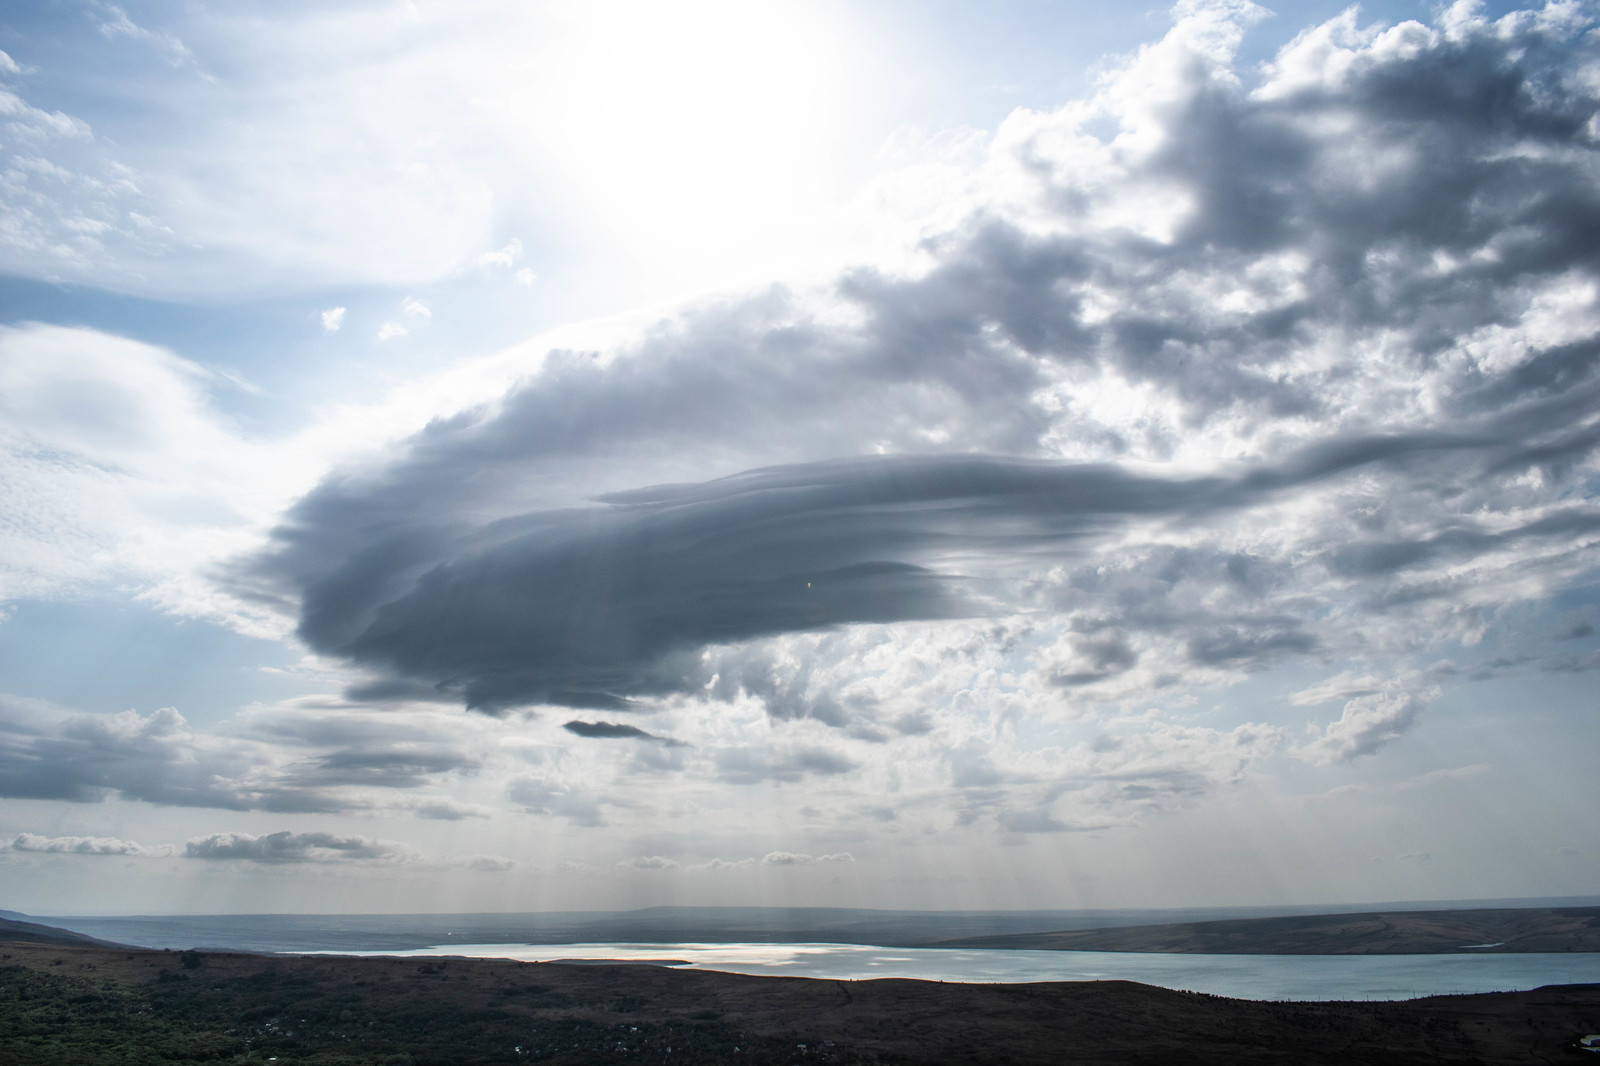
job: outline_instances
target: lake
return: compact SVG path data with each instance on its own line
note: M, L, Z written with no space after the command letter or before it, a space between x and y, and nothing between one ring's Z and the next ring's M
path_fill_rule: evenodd
M569 960L680 960L692 967L755 975L840 979L905 978L982 983L1127 979L1171 989L1258 1000L1396 1000L1443 994L1524 990L1550 984L1600 983L1600 953L1370 956L1219 955L976 949L887 948L825 943L670 943L450 944L410 950L340 952L336 954L412 957L464 956L539 961Z

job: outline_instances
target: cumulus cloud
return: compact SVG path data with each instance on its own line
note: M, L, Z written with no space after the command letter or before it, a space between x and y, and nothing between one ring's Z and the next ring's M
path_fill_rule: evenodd
M688 869L697 871L701 870L716 871L735 869L747 869L757 865L757 860L750 858L735 860L724 860L717 856L705 862L693 865Z
M956 792L957 823L964 826L992 826L1016 834L1082 832L1128 825L1144 814L1183 808L1239 783L1251 769L1284 748L1284 731L1274 726L1247 722L1228 731L1182 724L1157 719L1117 735L1106 734L1065 748L1019 751L1009 745L985 743L976 738L946 753L948 781Z
M1499 603L1543 597L1595 569L1600 518L1585 487L1600 439L1600 310L1591 236L1600 222L1589 18L1513 15L1495 23L1458 9L1436 25L1362 26L1352 12L1300 36L1257 76L1234 71L1231 54L1254 8L1188 4L1171 34L1110 72L1096 96L1051 113L1018 112L1000 128L972 180L972 208L930 234L908 266L851 268L826 284L707 301L601 351L549 351L497 402L432 424L382 466L328 480L289 511L271 549L233 568L235 587L295 608L300 638L401 690L451 697L487 712L537 703L620 711L650 700L759 698L775 719L821 720L862 739L896 736L892 721L933 721L840 659L791 668L797 640L846 629L996 619L1030 629L1009 689L1049 705L1133 699L1232 681L1284 662L1480 640ZM785 780L849 770L848 756L771 757L731 747L715 757L725 781ZM1408 714L1371 699L1324 738L1331 751L1366 751L1405 730ZM929 699L942 708L963 689L955 682Z
M490 268L498 267L508 269L523 256L523 247L520 240L513 238L501 249L480 254L475 262L479 267Z
M20 852L106 856L166 857L175 853L175 849L169 845L149 847L133 841L107 837L68 836L50 837L29 833L21 833L10 842L10 849Z
M324 329L329 332L337 332L342 326L348 308L339 306L321 312L320 317L321 323Z
M626 868L648 870L662 870L677 869L681 866L676 860L660 856L653 855L651 856L636 856L621 861L616 865Z
M360 724L337 712L320 716L316 728L306 728L304 713L258 714L248 722L256 727L229 734L195 729L174 707L143 714L131 710L114 714L84 714L34 700L0 694L0 797L95 803L112 796L170 806L328 813L394 805L382 794L413 789L478 768L478 757L413 725L370 719ZM443 800L428 808L434 817L471 814L474 808Z
M0 734L0 796L97 802L113 792L156 803L241 809L278 802L315 809L324 806L314 794L297 795L271 788L255 791L250 784L263 776L258 753L246 746L194 735L178 711L168 707L144 716L132 711L114 715L73 714L32 701L0 699L0 712L7 727Z
M763 866L802 866L831 863L852 863L856 861L852 854L845 852L815 856L809 854L780 851L774 851L764 856L759 863Z
M343 836L320 832L298 833L282 831L263 835L228 832L194 838L185 843L184 857L207 860L238 860L265 863L409 862L418 858L413 850L401 844L358 836Z
M1303 757L1315 762L1348 762L1360 756L1374 754L1384 746L1401 738L1413 727L1419 714L1428 701L1439 694L1436 688L1420 693L1391 689L1355 697L1344 704L1341 717L1328 725L1318 739L1300 750Z
M475 872L486 873L504 873L516 868L519 864L514 860L494 855L476 855L458 861L458 865L465 869Z

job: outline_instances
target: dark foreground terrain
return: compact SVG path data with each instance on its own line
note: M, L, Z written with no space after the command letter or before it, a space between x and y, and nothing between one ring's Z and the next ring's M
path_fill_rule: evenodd
M1226 920L965 938L940 942L943 947L1223 954L1392 954L1600 952L1600 907L1566 907L1562 908L1494 908L1310 915Z
M73 944L0 943L0 1062L7 1066L274 1062L323 1066L522 1063L942 1063L1215 1064L1558 1063L1596 1058L1572 1047L1581 1034L1600 1032L1600 985L1552 987L1529 992L1431 998L1397 1003L1262 1003L1175 992L1124 982L969 985L897 980L849 982L747 976L649 966L532 964L498 960L306 957L111 949Z

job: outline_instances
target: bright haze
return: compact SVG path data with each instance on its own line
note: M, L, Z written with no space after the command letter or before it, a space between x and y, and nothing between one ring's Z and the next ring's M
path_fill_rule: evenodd
M1040 908L1303 904L1574 895L1600 885L1600 707L1600 9L1566 0L1535 8L1184 1L1169 11L1093 2L127 4L72 0L5 15L0 50L0 906L37 913L549 910L681 904Z

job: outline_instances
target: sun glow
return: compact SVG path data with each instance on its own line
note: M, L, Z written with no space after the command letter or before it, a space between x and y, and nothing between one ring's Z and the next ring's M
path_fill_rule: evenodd
M650 274L669 268L680 277L716 283L770 261L771 253L803 242L835 194L838 139L852 129L849 85L862 64L852 57L849 28L823 5L705 1L681 4L622 3L564 7L530 32L545 36L533 50L542 60L519 67L505 97L508 121L520 129L530 168L560 182L563 200L583 205L585 229L596 226Z

